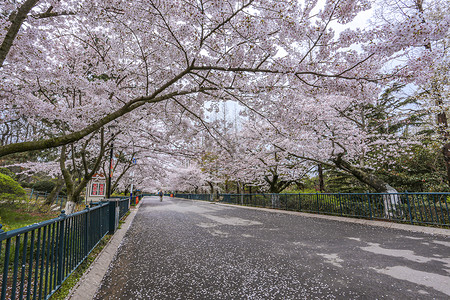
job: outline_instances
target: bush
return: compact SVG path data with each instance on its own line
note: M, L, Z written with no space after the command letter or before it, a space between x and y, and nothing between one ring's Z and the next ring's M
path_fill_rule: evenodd
M19 181L19 184L24 188L32 188L33 184L34 183L30 183L25 181Z
M0 173L1 173L10 177L13 179L16 179L16 177L15 173L6 168L2 167L0 167Z
M315 190L317 189L309 188L305 188L301 190L292 190L284 191L281 193L294 194L311 194L320 193L322 192Z
M10 194L18 196L24 196L26 193L24 189L14 180L9 176L6 175L2 173L0 173L0 196L1 198L3 194Z
M33 184L32 188L36 191L51 193L56 184L55 182L47 180L42 180L44 181L39 181L34 184Z

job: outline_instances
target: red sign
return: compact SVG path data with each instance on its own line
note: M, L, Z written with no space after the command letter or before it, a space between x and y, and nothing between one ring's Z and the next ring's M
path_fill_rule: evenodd
M105 183L92 183L91 187L91 191L90 195L93 196L104 196L105 194Z
M104 196L105 194L105 184L101 183L98 184L99 188L98 195Z
M97 195L98 192L97 191L98 184L96 183L94 183L92 184L91 195Z

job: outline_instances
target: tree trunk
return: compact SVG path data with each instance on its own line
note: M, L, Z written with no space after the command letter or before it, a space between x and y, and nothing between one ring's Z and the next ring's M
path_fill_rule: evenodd
M238 182L236 182L237 188L237 192L238 190L237 194L241 196L239 196L240 200L242 206L244 202L244 195L243 188L241 188L241 184L238 180ZM241 192L242 189L242 194Z
M207 182L210 187L210 201L214 201L214 188L213 183L208 181L209 182Z
M322 164L318 164L318 171L319 187L319 191L323 192L324 190L325 192L324 184L323 169Z
M448 122L447 117L445 112L442 112L437 115L437 124L439 128L444 144L442 148L442 152L444 157L445 164L447 172L447 182L450 186L450 142L449 144L450 135L448 132ZM439 93L438 95L438 99L435 104L439 107L443 106L443 103L442 98Z
M398 191L387 183L377 177L351 165L347 162L342 159L342 155L339 155L334 161L335 165L340 169L345 171L353 175L360 181L370 186L375 189L379 193L386 193L383 195L384 211L385 217L387 218L401 215L401 210L399 210L400 198L399 200Z
M358 168L353 166L349 163L343 160L341 154L335 159L333 161L336 167L344 171L353 175L360 181L368 185L373 188L379 193L397 193L397 191L387 183L377 177Z
M444 145L442 151L443 149L443 153L446 167L447 173L447 181L450 186L450 143L448 143Z
M67 197L67 201L64 210L65 210L65 214L67 215L71 214L75 212L76 203L72 197L72 195L68 194Z
M61 191L64 185L64 181L62 177L60 175L55 186L51 192L47 197L46 201L45 202L46 205L51 205L55 200L58 195Z
M272 208L279 208L280 206L280 201L279 194L277 193L272 193L271 196Z
M277 174L273 174L272 172L272 178L271 178L268 176L264 176L264 180L269 184L269 193L276 193L276 194L280 193L292 183L292 181L289 181L279 180L279 175Z

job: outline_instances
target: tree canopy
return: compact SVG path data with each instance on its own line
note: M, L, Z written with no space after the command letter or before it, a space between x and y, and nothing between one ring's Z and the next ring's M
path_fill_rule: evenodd
M403 130L378 130L398 121L414 126L416 112L407 113L411 105L391 106L375 119L373 107L380 107L381 93L394 84L409 92L422 112L420 119L438 120L422 123L435 133L434 140L440 144L450 178L450 151L447 119L448 79L449 4L445 1L347 0L306 1L278 0L244 0L186 1L174 0L100 1L6 0L0 6L0 157L27 151L61 147L53 153L58 159L39 159L37 163L57 168L68 184L76 178L83 185L93 173L106 164L103 154L113 139L106 127L113 124L120 129L113 135L121 157L116 161L126 183L130 181L131 160L136 158L149 171L141 170L147 184L156 186L154 170L174 170L187 159L205 174L204 182L217 182L219 177L255 184L254 180L280 186L297 181L319 163L347 172L379 191L389 191L389 184L373 174L381 162L412 154L411 147L421 138L402 135ZM232 134L209 117L222 103L232 101L242 109L242 125ZM359 14L370 10L376 12L370 23L359 26L353 22ZM197 171L187 170L175 178L198 177ZM198 159L206 152L212 153L213 160ZM128 184L116 183L123 188Z

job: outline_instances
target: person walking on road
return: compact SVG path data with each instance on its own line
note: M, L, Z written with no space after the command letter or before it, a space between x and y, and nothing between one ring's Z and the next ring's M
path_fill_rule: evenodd
M160 202L164 201L163 200L163 192L161 189L158 194L159 194L160 198Z

